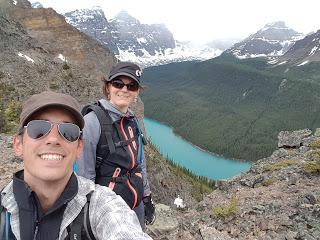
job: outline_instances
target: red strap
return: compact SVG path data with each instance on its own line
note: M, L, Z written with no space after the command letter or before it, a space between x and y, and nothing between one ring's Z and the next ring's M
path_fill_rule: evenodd
M115 183L114 179L119 176L120 172L121 172L121 168L117 167L119 168L116 168L113 174L112 179L113 177L112 182L111 180L108 186L112 191L115 185Z

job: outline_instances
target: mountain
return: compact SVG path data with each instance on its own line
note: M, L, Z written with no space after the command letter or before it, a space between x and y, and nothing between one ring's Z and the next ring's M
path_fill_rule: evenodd
M149 25L140 23L139 21L131 16L126 12L122 11L113 19L109 22L106 18L101 8L97 7L93 9L88 9L78 10L67 13L64 14L68 23L76 27L81 31L98 40L99 41L119 56L131 54L135 56L141 57L146 54L154 57L157 53L164 53L165 49L171 48L175 48L175 42L172 34L164 25L158 24Z
M204 60L215 57L221 54L221 50L207 46L196 47L189 43L185 43L175 40L173 34L162 24L143 24L137 19L133 17L124 11L120 12L117 16L110 20L108 20L99 6L92 9L85 9L69 12L64 14L66 21L81 31L96 39L108 48L112 50L115 55L121 60L126 61L132 61L144 66L149 66L179 61L194 60Z
M287 27L284 22L279 21L265 25L264 27L254 34L250 35L249 37L238 43L237 43L225 52L230 53L240 58L247 58L263 56L276 56L283 55L295 42L303 37L303 35Z
M43 5L39 2L35 2L31 4L32 6L32 8L43 8Z
M174 63L161 66L156 66L145 69L142 81L148 88L142 94L142 98L145 103L145 112L146 116L172 126L174 131L189 141L206 150L232 158L251 160L255 160L269 155L276 145L275 139L278 132L285 130L291 130L305 128L309 128L313 130L320 125L320 63L315 62L311 65L296 66L287 71L288 65L273 66L269 64L267 59L257 58L239 59L231 55L224 54L216 58L201 62L190 62Z
M295 43L284 55L279 58L277 62L273 62L275 63L280 64L288 63L286 64L294 64L299 66L307 64L312 62L319 61L320 61L320 30L317 31L317 32L309 34L304 38L295 42Z

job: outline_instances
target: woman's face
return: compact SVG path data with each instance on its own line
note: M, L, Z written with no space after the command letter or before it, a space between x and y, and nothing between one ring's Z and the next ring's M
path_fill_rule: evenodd
M129 106L139 94L139 87L136 86L138 83L129 77L125 76L120 76L110 82L106 86L109 91L109 101L114 105L120 110L125 113L127 112ZM129 89L128 88L128 84L129 86L130 84Z

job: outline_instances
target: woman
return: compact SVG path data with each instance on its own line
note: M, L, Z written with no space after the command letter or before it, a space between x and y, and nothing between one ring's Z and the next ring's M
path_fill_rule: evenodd
M141 70L138 65L128 62L120 62L110 70L108 78L104 78L103 92L106 99L100 99L96 104L88 106L84 108L85 120L85 127L83 133L83 137L85 141L85 146L83 154L77 163L77 173L96 182L97 183L109 187L119 194L136 213L143 229L145 224L152 224L155 218L154 212L154 206L151 198L151 194L146 171L146 164L142 147L142 136L137 119L135 117L133 112L129 109L129 105L138 97L139 93L142 88L140 84Z

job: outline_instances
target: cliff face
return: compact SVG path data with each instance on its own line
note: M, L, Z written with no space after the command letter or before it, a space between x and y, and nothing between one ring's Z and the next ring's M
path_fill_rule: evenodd
M16 5L8 3L5 5L7 6L6 11L8 16L17 21L25 28L30 36L38 40L39 44L57 57L61 54L65 57L68 62L77 64L82 66L89 71L98 71L101 73L107 72L116 60L113 53L96 41L92 39L67 23L62 15L60 15L50 8L49 9L41 8L32 8L29 2L25 0L19 0ZM7 0L0 0L3 2Z
M58 14L52 9L33 9L28 1L22 0L14 1L4 0L0 0L0 12L1 22L0 29L1 39L0 43L1 55L0 59L1 65L0 83L4 86L0 90L0 98L6 100L23 100L29 95L33 93L51 89L51 90L64 92L71 94L83 103L92 101L102 96L101 85L101 76L107 73L114 64L118 61L110 51L97 42L65 22L64 17Z

